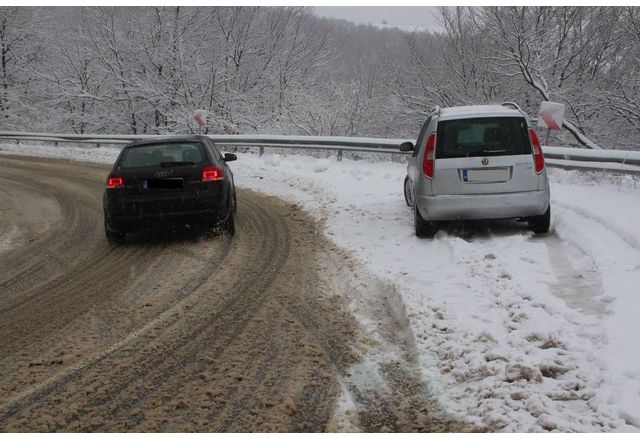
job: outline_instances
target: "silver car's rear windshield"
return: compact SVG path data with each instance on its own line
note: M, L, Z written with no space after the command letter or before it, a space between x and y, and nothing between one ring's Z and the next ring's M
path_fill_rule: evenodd
M205 157L203 146L197 142L176 142L135 146L125 149L118 168L158 167L161 166L186 165L204 163Z
M453 158L487 156L531 154L531 148L526 120L520 117L500 117L488 118L477 118L440 121L438 125L436 140L436 158Z

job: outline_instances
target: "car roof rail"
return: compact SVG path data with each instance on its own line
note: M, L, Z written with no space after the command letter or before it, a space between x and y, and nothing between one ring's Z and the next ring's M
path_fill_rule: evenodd
M516 102L504 102L500 104L502 105L501 106L509 107L520 111L523 111Z

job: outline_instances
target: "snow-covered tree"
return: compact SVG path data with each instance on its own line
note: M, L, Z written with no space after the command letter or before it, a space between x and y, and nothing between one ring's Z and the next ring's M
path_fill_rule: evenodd
M0 7L0 122L5 129L19 127L27 123L33 115L33 107L30 101L33 97L31 91L38 88L34 84L36 78L32 67L38 64L40 55L43 50L38 27L40 19L36 10L32 8L8 7Z
M594 147L640 147L640 13L637 7L440 7L442 33L403 31L317 17L306 7L178 7L0 8L0 128L85 133L157 133L192 132L198 129L191 117L195 109L207 110L207 133L264 133L414 137L429 110L436 105L447 106L516 101L534 116L542 100L560 101L566 105L565 130L552 141Z

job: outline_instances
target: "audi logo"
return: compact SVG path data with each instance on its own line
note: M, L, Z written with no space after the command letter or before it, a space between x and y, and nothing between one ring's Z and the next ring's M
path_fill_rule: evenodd
M168 177L171 173L168 171L159 171L155 173L156 178L157 177Z
M485 166L489 164L489 160L487 158L483 158L481 162L483 166L484 165Z

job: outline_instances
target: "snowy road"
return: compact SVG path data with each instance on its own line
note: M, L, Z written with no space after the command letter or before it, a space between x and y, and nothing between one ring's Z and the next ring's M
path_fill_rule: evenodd
M116 250L107 246L102 232L101 193L107 167L66 162L0 158L4 219L19 230L11 248L0 254L0 421L1 431L181 431L324 430L332 413L333 402L339 389L333 370L344 368L351 361L352 329L338 301L330 301L315 292L318 282L313 256L289 245L293 239L322 249L322 240L306 234L313 224L291 206L244 191L239 192L239 236L233 240L223 237L212 239L184 236L155 241L148 236Z
M433 239L420 240L413 235L411 214L400 194L406 167L397 163L341 162L307 157L240 154L238 162L233 164L237 184L296 202L323 223L325 235L356 258L355 277L383 285L407 328L424 379L447 410L480 429L508 431L638 431L640 427L640 320L636 318L640 309L640 185L632 177L612 178L552 170L552 234L535 238L524 225L511 221L449 226ZM394 357L391 339L380 336L379 314L356 281L349 283L344 300L378 348L372 349L344 375L338 415L359 409L357 377L385 376L385 349ZM60 149L36 147L29 153L106 161L113 160L113 150Z

